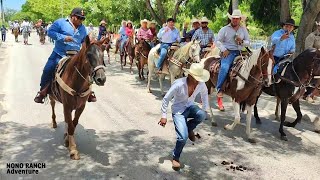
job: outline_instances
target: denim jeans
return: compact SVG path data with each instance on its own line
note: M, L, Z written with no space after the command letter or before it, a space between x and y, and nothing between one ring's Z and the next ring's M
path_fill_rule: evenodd
M55 52L52 52L52 53L48 59L48 60L43 70L43 72L41 78L41 84L40 82L41 89L43 89L45 85L52 81L54 77L55 69L62 57Z
M121 38L120 51L120 53L123 53L124 50L124 46L127 41L128 37L124 36Z
M176 144L175 148L173 152L173 159L179 161L180 156L184 146L185 146L186 142L188 138L188 132L193 131L199 123L200 124L206 117L206 112L201 109L196 105L193 105L189 107L181 114L172 114L173 119L175 127L177 138ZM187 118L192 118L191 120L187 121Z
M220 91L223 84L227 77L229 71L231 67L236 56L238 56L240 54L239 50L229 50L230 53L229 54L227 57L221 59L221 64L216 87L218 92Z
M156 65L156 68L159 70L161 68L167 54L169 47L170 49L171 44L169 43L161 43L160 48L158 50L158 54L160 51L160 56Z

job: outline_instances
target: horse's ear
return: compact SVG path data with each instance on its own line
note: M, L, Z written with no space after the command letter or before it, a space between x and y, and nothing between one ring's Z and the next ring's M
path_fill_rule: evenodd
M87 35L85 39L85 44L87 48L91 43L89 35Z

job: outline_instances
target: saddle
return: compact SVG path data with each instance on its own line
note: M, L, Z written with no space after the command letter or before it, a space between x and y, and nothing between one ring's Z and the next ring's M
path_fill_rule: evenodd
M240 69L244 63L249 57L250 56L246 56L242 55L243 56L237 56L233 62L233 63L230 69L227 77L228 77L224 83L222 87L223 92L224 91L229 88L231 81L239 75L239 73L238 73ZM209 70L212 73L218 74L220 69L221 63L220 64L221 58L216 58L215 60L211 62Z
M285 72L286 72L287 68L291 61L288 57L287 59L285 59L281 61L277 64L274 67L273 71L273 75L274 83L278 83L281 82L281 77L284 76Z
M59 62L56 68L55 73L55 77L51 84L51 92L58 101L60 102L62 101L61 97L61 93L59 89L59 85L57 81L57 76L60 77L61 77L64 72L66 67L68 63L71 58L70 56L65 56L67 57L63 57Z
M182 66L179 61L171 58L173 56L174 52L180 48L180 45L178 43L174 43L169 49L164 61L161 68L162 69L162 73L165 74L169 74L169 61L177 65L178 66ZM158 49L155 53L156 57L158 58L161 56L157 53L158 51Z

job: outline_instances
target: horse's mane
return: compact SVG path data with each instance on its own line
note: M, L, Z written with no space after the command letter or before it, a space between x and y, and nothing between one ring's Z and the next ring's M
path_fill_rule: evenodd
M261 52L261 48L258 49L253 51L251 56L246 60L244 61L242 66L239 71L239 73L243 78L248 79L248 78L250 74L251 69L256 65L257 65L258 60ZM238 81L238 85L237 90L242 89L244 87L245 83L245 81L239 81L240 77L237 76Z
M192 45L193 45L193 41L192 41L190 42L185 45L181 47L176 51L174 52L173 57L173 58L178 60L181 61L181 59L184 61L189 58L186 56L189 56L189 50Z

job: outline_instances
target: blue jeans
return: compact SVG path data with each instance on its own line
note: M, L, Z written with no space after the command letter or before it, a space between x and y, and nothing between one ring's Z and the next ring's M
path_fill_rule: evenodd
M168 43L161 43L160 48L158 50L158 54L160 51L160 56L156 65L156 67L159 71L160 69L161 68L167 54L168 50L172 44Z
M236 56L238 56L240 54L239 50L229 50L230 53L229 54L227 57L221 59L221 64L216 87L218 92L220 91L223 84L227 77L229 71L231 67Z
M124 50L124 46L127 41L128 37L124 36L121 38L120 52L121 54Z
M200 124L206 117L206 112L201 109L196 105L193 105L189 107L181 114L172 114L176 132L177 138L176 144L175 148L173 152L173 159L177 161L179 161L180 156L184 146L185 146L186 142L188 138L188 132L193 131L199 123ZM191 120L187 121L187 118L194 118Z
M41 85L41 90L49 83L53 80L56 67L57 66L59 62L62 57L55 52L52 52L52 53L48 59L48 60L43 70L43 74L42 72L40 87Z

